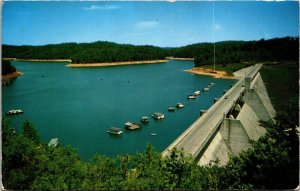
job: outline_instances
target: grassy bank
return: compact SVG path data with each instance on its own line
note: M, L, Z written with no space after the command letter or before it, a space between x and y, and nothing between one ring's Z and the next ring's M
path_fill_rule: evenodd
M274 107L276 111L280 111L285 105L290 104L297 106L299 105L299 66L297 62L283 62L276 64L264 64L264 65L260 72L265 83L269 96Z
M260 72L265 83L269 96L274 107L276 111L281 111L282 107L288 104L298 105L299 97L299 66L297 62L266 62L263 66ZM256 63L243 63L239 64L228 64L225 66L220 65L216 65L216 70L226 71L231 74L236 71L245 67L247 67ZM207 65L202 68L213 68L213 65Z

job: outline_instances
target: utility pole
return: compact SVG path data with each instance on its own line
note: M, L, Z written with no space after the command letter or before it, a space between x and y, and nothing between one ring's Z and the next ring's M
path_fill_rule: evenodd
M213 1L213 40L214 54L214 59L213 57L214 63L214 71L215 69L215 25L214 18L215 20L214 16L215 18L214 9L214 0Z

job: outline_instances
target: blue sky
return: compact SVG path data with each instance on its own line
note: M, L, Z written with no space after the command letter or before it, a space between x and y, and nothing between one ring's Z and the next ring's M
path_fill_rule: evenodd
M83 42L106 41L138 45L152 45L164 47L175 47L202 42L208 42L230 40L258 40L263 38L267 39L276 37L293 36L298 36L299 33L298 28L298 2L222 2L213 2L205 1L195 2L191 1L170 3L172 2L135 2L101 1L80 2L76 1L68 2L51 1L45 2L37 2L33 1L21 2L9 1L3 3L2 10L2 44L21 45L37 45L54 44L66 42Z

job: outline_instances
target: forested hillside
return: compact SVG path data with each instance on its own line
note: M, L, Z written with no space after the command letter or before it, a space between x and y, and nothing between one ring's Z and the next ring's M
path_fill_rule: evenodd
M231 41L217 42L215 45L215 63L218 64L225 65L231 63L254 62L277 61L297 61L299 58L299 38L289 37L283 38L276 38L268 40L263 39L258 41ZM214 60L214 47L213 43L200 43L178 48L172 51L173 56L178 57L186 57L195 58L195 66L208 65L213 64Z
M3 58L33 59L71 59L73 63L94 63L107 62L130 61L153 60L165 59L166 56L182 57L187 58L195 58L195 66L213 64L214 52L214 47L213 43L200 43L177 48L169 48L165 49L153 46L137 46L125 44L118 44L110 42L102 42L89 43L66 43L41 46L19 46L3 45ZM284 38L277 38L268 40L250 41L229 41L219 42L215 44L215 48L216 64L225 65L231 63L254 62L267 61L298 60L299 44L299 37L286 37Z
M136 46L124 44L118 44L110 42L102 42L98 42L90 43L66 43L60 44L40 46L17 46L3 45L3 57L6 58L29 59L71 59L73 63L94 63L107 62L130 61L153 60L165 59L166 55L166 51L158 47L150 46Z

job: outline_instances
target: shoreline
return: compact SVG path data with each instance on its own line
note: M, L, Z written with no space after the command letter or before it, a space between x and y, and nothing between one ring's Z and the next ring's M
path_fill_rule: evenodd
M5 75L2 75L2 80L5 80L15 78L19 76L23 75L23 73L17 71L17 72L10 73Z
M17 61L30 62L72 62L72 60L70 59L25 59L9 58L3 58L3 60Z
M166 60L154 60L138 61L132 61L116 62L112 62L96 63L88 63L82 64L84 63L74 64L68 64L65 66L73 68L78 67L97 67L114 66L127 65L144 64L162 63L168 62L168 60L164 59Z
M173 57L166 57L166 59L177 60L181 60L194 61L194 58L187 58Z
M209 69L207 69L199 67L194 67L194 68L186 70L183 71L199 75L206 75L211 76L215 78L230 79L236 79L238 78L233 75L228 73L229 72L224 71Z

